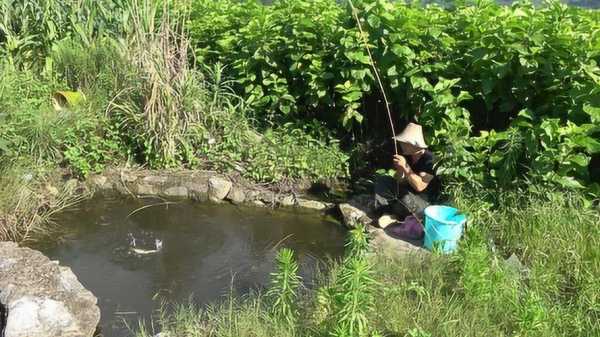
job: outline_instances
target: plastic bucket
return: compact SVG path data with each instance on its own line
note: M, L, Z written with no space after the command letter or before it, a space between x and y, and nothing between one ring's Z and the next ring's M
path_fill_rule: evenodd
M466 219L466 215L462 214L455 208L447 206L436 206L428 206L424 211L425 217L425 231L424 246L429 250L439 250L444 253L451 253L455 251L459 240L462 235Z

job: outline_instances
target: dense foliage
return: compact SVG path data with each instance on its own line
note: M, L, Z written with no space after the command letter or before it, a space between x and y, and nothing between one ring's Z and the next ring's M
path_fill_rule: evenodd
M178 2L135 1L127 2L115 0L79 2L74 7L71 1L33 1L22 3L3 0L0 30L0 53L6 56L0 64L1 75L4 79L0 89L0 115L5 122L0 127L0 149L7 158L2 165L7 166L32 158L39 163L62 163L81 176L100 171L107 165L125 161L157 168L173 167L210 168L239 171L242 175L261 182L275 182L287 179L317 179L347 176L346 156L326 129L301 125L267 125L257 123L248 116L246 105L232 90L220 66L193 63L188 53L190 49ZM86 99L85 103L56 110L50 105L50 98L56 90L79 90Z
M505 185L524 175L571 187L590 183L588 168L591 155L600 152L598 118L600 69L597 64L600 46L596 31L600 24L598 13L553 3L537 8L527 2L508 7L484 1L475 6L460 6L451 11L434 6L424 7L382 0L354 2L360 17L399 124L414 118L424 124L435 148L441 152L446 174L487 184L495 182ZM266 8L252 1L202 1L195 1L188 26L194 43L196 58L202 62L221 62L228 65L227 73L237 81L237 89L261 120L274 121L316 118L327 122L332 129L352 131L352 135L382 136L381 128L386 128L384 110L361 36L347 1L340 5L335 0L278 1Z

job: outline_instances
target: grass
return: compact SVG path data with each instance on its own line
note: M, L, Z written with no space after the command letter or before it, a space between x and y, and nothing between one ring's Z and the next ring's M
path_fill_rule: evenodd
M355 247L364 241L354 241L344 261L332 263L327 277L322 277L315 289L298 292L298 321L290 330L287 320L272 314L269 298L256 293L240 298L232 297L222 303L202 310L190 304L178 307L174 314L164 316L154 330L167 332L169 336L406 336L414 337L439 336L597 336L600 332L597 322L600 314L599 292L598 225L600 221L600 212L580 195L548 190L527 193L501 192L494 196L463 192L457 189L453 201L470 214L469 228L458 253L450 256L431 255L423 257L409 256L401 259L378 255L366 259L356 258ZM505 260L514 253L524 264L521 269ZM148 336L149 330L142 330L137 336ZM360 329L349 330L349 322Z
M53 215L81 200L86 194L74 190L77 186L71 183L64 183L56 173L55 169L46 170L38 169L25 169L17 167L11 167L2 169L2 179L0 179L0 241L8 240L22 243L50 236L56 233L57 228L52 220Z

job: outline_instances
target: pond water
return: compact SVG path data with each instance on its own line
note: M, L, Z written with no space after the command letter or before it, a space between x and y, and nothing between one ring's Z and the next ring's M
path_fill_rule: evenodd
M185 303L192 299L198 306L220 300L232 290L237 293L246 293L251 289L265 288L269 281L269 273L273 271L276 251L282 246L294 249L305 282L310 282L317 267L330 258L336 258L343 254L345 232L338 223L319 214L291 211L245 208L224 204L193 203L186 201L167 203L158 199L135 199L96 197L58 215L57 222L65 227L65 239L59 243L42 243L35 247L62 264L71 267L81 283L98 297L102 316L100 326L102 335L107 337L132 335L126 325L137 328L139 319L147 321L163 301ZM156 249L156 239L162 243L162 249L155 253L139 254ZM133 240L138 253L134 252Z

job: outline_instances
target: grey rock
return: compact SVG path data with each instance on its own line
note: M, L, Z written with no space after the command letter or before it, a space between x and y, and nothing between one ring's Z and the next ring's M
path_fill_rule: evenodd
M99 175L91 177L91 180L94 185L99 188L104 188L108 180L108 178L104 176L100 175Z
M372 239L368 242L374 250L378 253L393 257L399 257L408 254L425 254L429 253L428 251L407 241L395 238L390 236L382 229L369 226L371 229L369 234Z
M238 205L244 203L246 197L245 192L241 187L237 186L232 186L232 187L226 197L229 200L234 204Z
M21 248L13 242L0 242L0 302L9 310L5 330L5 337L92 337L100 318L100 312L97 306L97 299L81 285L71 270L51 261L40 252L27 248Z
M348 203L343 203L338 205L338 208L342 216L343 223L349 228L356 228L359 223L363 223L364 225L363 219L368 216L365 212L353 206Z
M168 178L164 176L147 176L142 179L142 180L144 183L152 185L160 185L165 183L166 181L167 183Z
M270 204L272 205L276 203L276 195L274 192L270 191L264 191L264 190L259 192L257 197L266 204Z
M252 201L252 205L259 207L266 207L266 205L263 201L256 199Z
M247 203L251 203L257 200L259 200L259 196L260 194L258 191L250 190L246 192L246 201Z
M527 267L523 265L518 256L513 253L510 257L505 260L505 264L509 270L510 270L514 273L520 276L528 277L530 271Z
M155 186L146 184L137 184L135 188L137 194L144 195L156 195L157 193L157 189Z
M120 174L120 180L124 182L125 183L135 182L136 181L138 177L134 174L130 172L125 171L121 171Z
M360 223L368 225L374 222L373 218L371 216L375 209L373 197L369 195L359 195L352 198L346 203L339 204L338 208L342 216L343 221L346 226L350 228L355 228L359 222Z
M207 201L208 199L208 182L204 183L200 183L194 182L196 183L189 184L187 187L189 194L190 198L197 201Z
M310 200L298 198L299 199L296 199L298 207L310 209L319 210L325 210L328 206L322 202L313 200Z
M286 207L294 206L296 202L295 197L292 195L287 195L280 199L280 205Z
M228 194L232 186L232 182L226 179L216 176L209 178L208 185L208 196L211 201L215 202L219 202L225 198Z
M163 190L161 194L168 197L176 197L183 198L188 197L188 190L186 187L182 186L173 186Z

